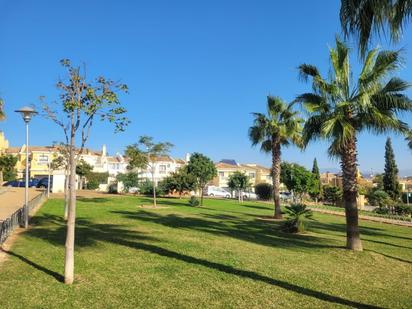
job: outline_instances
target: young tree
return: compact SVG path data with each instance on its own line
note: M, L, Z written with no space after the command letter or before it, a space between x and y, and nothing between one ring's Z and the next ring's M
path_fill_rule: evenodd
M341 200L342 196L342 191L339 187L326 185L323 188L324 196L324 200L327 202L331 203L336 206L337 203Z
M200 206L203 206L203 192L206 185L210 181L217 175L217 171L215 166L212 160L202 154L198 153L194 153L190 158L187 168L188 173L194 177L196 181L196 187L199 191L200 197Z
M412 0L341 0L340 17L343 30L346 36L353 34L358 37L358 44L360 49L361 55L365 55L373 34L379 35L387 29L390 31L390 36L393 41L398 41L401 36L403 31L406 27L407 22L412 18Z
M86 177L87 179L87 177L93 169L93 166L92 166L82 159L80 159L76 164L76 174L81 177L80 178L79 188L82 189L83 189L83 182Z
M139 175L137 172L129 171L126 173L121 173L116 176L117 181L123 182L122 183L124 188L124 192L129 192L130 188L137 187L139 184Z
M313 180L313 185L309 193L313 199L315 199L316 204L318 201L322 196L322 185L320 177L320 173L316 158L314 158L312 170Z
M70 190L67 226L64 280L66 284L72 284L74 279L74 249L75 229L76 207L76 163L82 153L86 143L88 141L91 128L96 119L115 124L115 132L123 131L129 122L124 115L126 111L121 105L118 96L118 92L127 92L127 86L110 80L101 76L93 81L87 81L85 69L78 67L72 66L69 60L65 59L59 63L67 70L68 78L64 81L60 80L56 85L60 92L61 105L59 110L55 110L51 106L44 104L43 109L46 113L46 117L62 128L69 150ZM76 148L76 143L77 137L80 141L80 147Z
M304 193L310 193L313 187L313 174L308 170L302 166L295 163L281 162L281 174L280 178L282 183L284 183L288 190L301 199Z
M274 217L281 220L282 216L280 205L280 184L281 162L281 148L292 144L301 145L301 124L303 121L292 108L291 104L288 105L278 97L267 96L267 115L260 113L254 113L254 125L249 128L249 137L253 146L261 143L261 151L272 154L272 167L273 191L275 210Z
M385 165L383 179L383 187L385 192L388 193L391 198L395 200L399 198L400 194L400 190L398 178L398 169L395 160L395 158L392 146L391 139L387 138L385 149Z
M250 187L250 180L248 176L246 174L239 171L235 171L235 172L229 175L228 183L228 187L233 191L237 191L238 193L238 199L239 203L243 202L243 196L242 191L244 191L248 188Z
M193 175L189 174L187 170L187 166L180 168L177 172L173 173L162 181L162 185L164 192L171 193L175 192L179 193L179 198L181 198L184 192L191 191L195 189L195 182L196 180Z
M399 52L373 50L368 53L359 77L356 83L352 83L352 74L349 62L349 48L337 38L335 48L330 48L330 56L332 69L327 79L322 77L319 70L315 66L304 64L299 67L301 77L305 80L312 77L312 93L304 93L295 100L303 103L310 115L304 126L303 140L306 146L311 140L324 139L330 142L329 155L340 159L343 176L343 196L346 216L347 236L347 248L358 251L362 251L362 246L358 224L358 212L356 199L358 195L357 176L357 137L360 132L367 130L378 134L389 131L400 132L404 134L409 130L408 125L397 117L400 113L412 111L412 103L403 92L409 87L408 83L396 77L389 78L400 67L401 61Z
M0 185L4 182L2 181L7 181L14 180L16 176L16 172L15 167L18 160L16 156L10 155L5 154L0 156Z
M169 154L170 150L173 146L173 144L166 142L154 143L153 138L148 136L141 136L137 144L134 144L127 147L126 152L126 156L130 157L129 165L129 169L138 168L143 168L148 169L150 173L152 178L153 192L153 204L155 208L157 206L156 195L156 188L157 184L155 178L156 160L161 156L165 156ZM141 146L145 149L140 149Z

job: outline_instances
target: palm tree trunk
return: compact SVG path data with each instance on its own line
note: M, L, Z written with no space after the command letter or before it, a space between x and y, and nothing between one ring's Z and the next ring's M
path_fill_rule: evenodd
M363 251L358 224L358 212L356 199L358 194L357 179L357 153L356 138L353 138L347 145L346 149L341 157L341 164L343 176L343 196L346 218L347 248L356 251Z
M275 208L274 217L276 219L282 219L281 207L280 202L280 193L279 195L280 187L280 181L281 159L281 151L279 142L278 142L276 137L272 137L272 172L273 190L274 204Z

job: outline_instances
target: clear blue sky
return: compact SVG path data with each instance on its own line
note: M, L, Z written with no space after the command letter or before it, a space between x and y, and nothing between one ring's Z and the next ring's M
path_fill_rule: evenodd
M107 144L109 152L123 151L125 145L135 142L139 135L152 135L155 139L175 143L173 155L183 157L186 152L203 152L213 159L232 158L242 162L255 162L270 165L270 157L250 147L246 132L252 121L251 112L264 110L267 95L272 94L290 100L310 87L298 80L296 67L304 62L318 65L326 74L328 70L328 46L333 46L335 34L340 32L338 14L340 1L192 1L96 1L86 0L57 1L1 0L0 5L0 92L6 103L7 120L0 124L14 147L24 143L24 129L22 120L12 111L20 106L38 102L38 97L44 95L50 100L57 99L54 85L63 72L58 62L61 58L70 58L74 63L86 62L89 76L103 75L127 83L131 93L121 97L132 123L125 133L115 135L108 124L99 124L94 126L89 147L100 148L103 143ZM362 171L382 171L385 136L376 137L364 133L359 139L359 163ZM309 147L305 153L293 148L284 151L283 158L310 167L316 155L321 168L338 167L338 162L330 160L326 153L327 144L317 143ZM62 133L51 123L38 118L31 122L31 144L43 145L62 140ZM393 136L393 142L399 169L412 172L412 155L401 137ZM399 75L412 80L412 30L397 47L406 47L406 66ZM356 55L352 61L358 69Z

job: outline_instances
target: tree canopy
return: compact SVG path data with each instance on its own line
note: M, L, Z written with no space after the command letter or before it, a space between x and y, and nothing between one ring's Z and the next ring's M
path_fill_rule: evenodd
M193 153L191 156L187 166L187 172L195 177L195 182L196 188L200 191L201 201L201 207L203 204L203 190L208 182L212 180L217 174L216 168L212 160L204 155L199 153Z

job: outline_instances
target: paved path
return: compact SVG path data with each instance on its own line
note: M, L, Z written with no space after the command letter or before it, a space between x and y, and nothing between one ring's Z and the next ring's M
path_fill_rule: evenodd
M0 221L1 221L7 218L16 211L24 205L24 188L16 188L12 187L10 188L6 188L2 187L0 191ZM43 192L35 189L29 189L29 200L31 200Z

